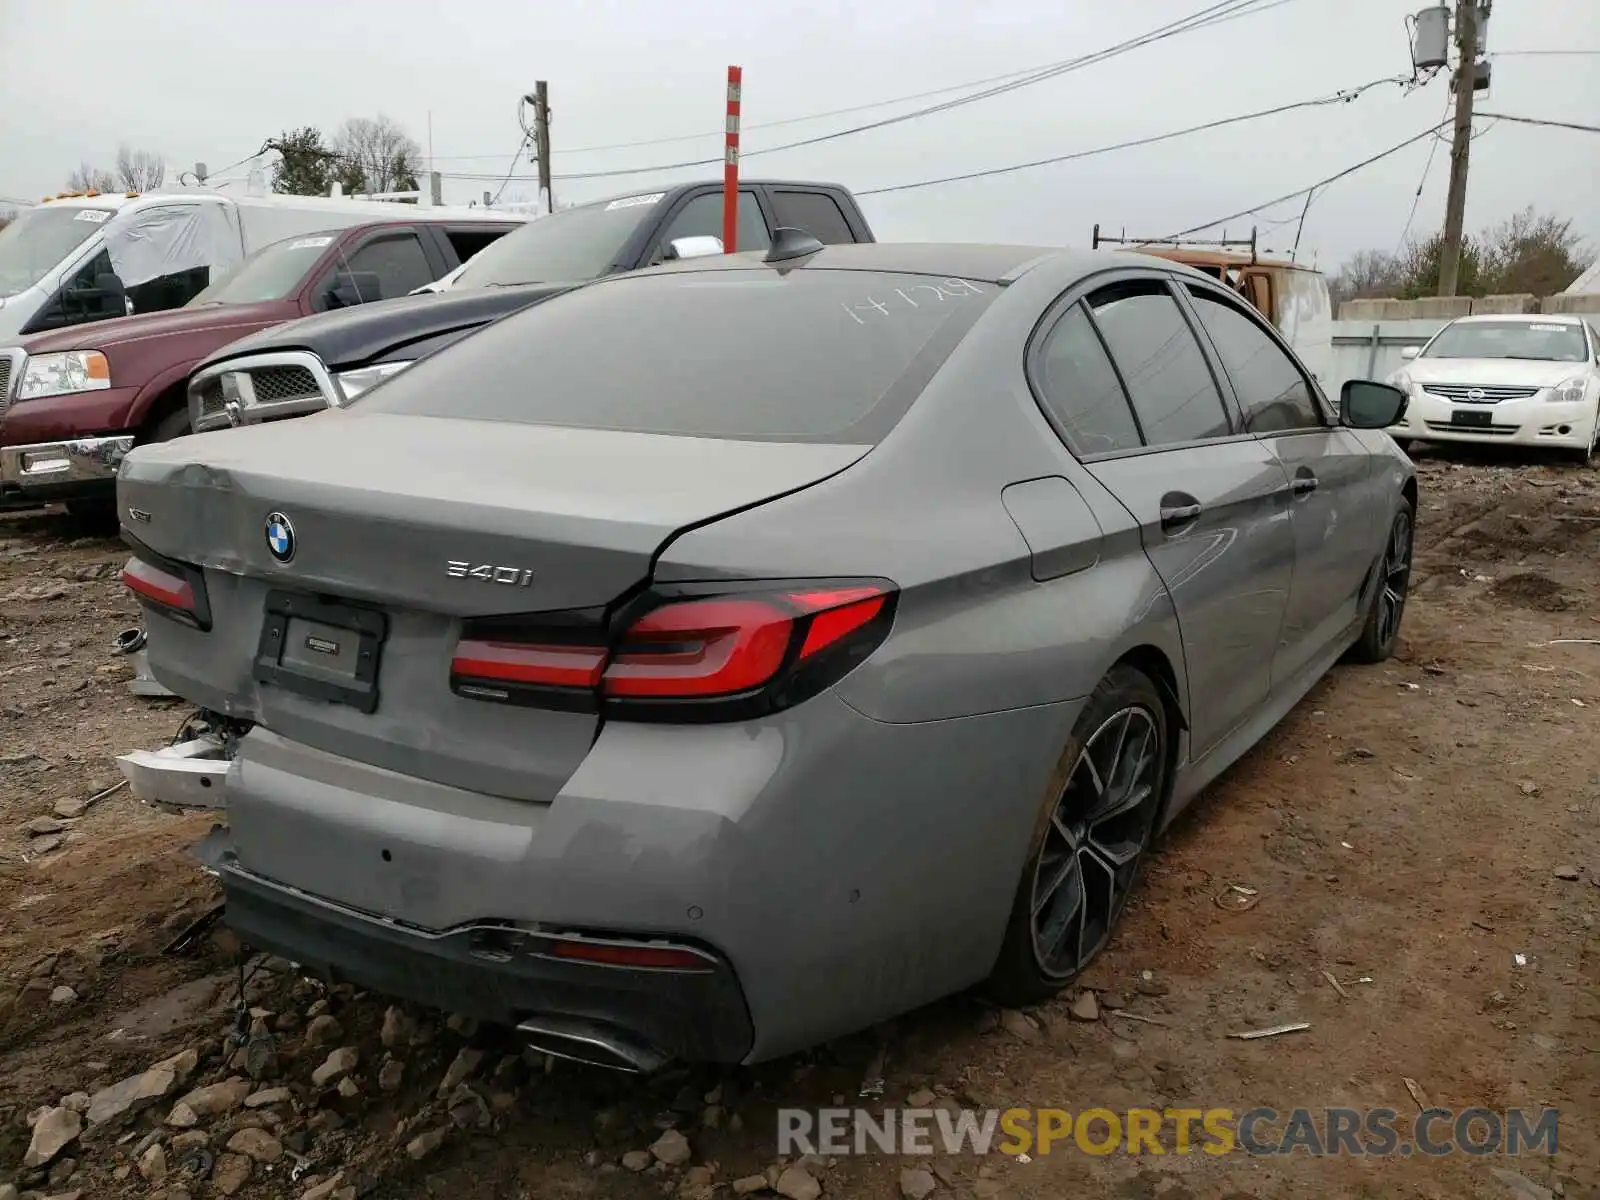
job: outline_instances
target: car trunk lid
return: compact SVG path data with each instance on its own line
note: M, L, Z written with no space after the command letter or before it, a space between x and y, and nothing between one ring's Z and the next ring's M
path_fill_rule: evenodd
M202 568L212 628L205 632L154 616L148 623L151 672L180 695L332 754L469 790L535 801L551 800L587 752L598 729L596 716L489 703L450 692L450 662L464 619L604 607L646 582L657 550L681 529L804 487L842 469L866 452L861 446L720 440L334 411L292 422L202 435L138 449L125 462L118 486L122 519L133 537L161 556Z

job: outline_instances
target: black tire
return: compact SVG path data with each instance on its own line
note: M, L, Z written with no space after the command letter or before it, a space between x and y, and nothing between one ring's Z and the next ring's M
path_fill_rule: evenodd
M1358 663L1374 664L1387 660L1393 653L1398 640L1407 596L1412 560L1415 523L1414 505L1403 496L1390 528L1378 566L1379 573L1360 636L1349 652L1349 658Z
M166 442L191 433L190 416L188 408L184 405L164 415L151 426L148 435L140 440L147 443Z
M1169 716L1160 690L1143 671L1119 665L1098 685L1076 722L1040 808L1000 952L985 988L994 1000L1012 1007L1044 1002L1071 982L1105 947L1137 882L1169 789ZM1059 957L1041 948L1057 928L1066 936L1054 941ZM1072 905L1074 871L1080 903ZM1106 746L1115 744L1117 757L1108 758ZM1086 752L1095 770L1084 767Z
M1404 453L1409 455L1413 444L1413 438L1397 437L1392 439L1398 448Z

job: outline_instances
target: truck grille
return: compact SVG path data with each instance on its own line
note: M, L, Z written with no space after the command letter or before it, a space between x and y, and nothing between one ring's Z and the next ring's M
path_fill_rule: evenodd
M225 407L220 377L214 377L202 383L197 389L200 405L200 416L205 419L212 419L224 416Z
M1428 394L1457 403L1470 403L1493 404L1503 401L1529 398L1537 394L1541 389L1536 387L1429 383L1422 383L1422 389Z
M262 367L248 372L257 404L266 404L284 400L320 398L321 392L316 379L307 367L295 365Z

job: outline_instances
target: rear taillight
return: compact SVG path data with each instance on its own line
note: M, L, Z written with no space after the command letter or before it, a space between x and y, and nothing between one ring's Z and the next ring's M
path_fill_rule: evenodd
M123 568L122 581L145 605L153 610L203 630L210 629L210 613L202 574L197 568L165 559L141 546Z
M597 629L589 638L552 640L534 626L508 633L503 625L488 633L469 626L452 662L452 690L467 697L562 708L602 708L608 715L640 719L694 721L736 719L789 707L833 684L881 644L892 620L896 589L881 581L853 581L792 585L685 586L646 595L618 616L621 633L607 640Z

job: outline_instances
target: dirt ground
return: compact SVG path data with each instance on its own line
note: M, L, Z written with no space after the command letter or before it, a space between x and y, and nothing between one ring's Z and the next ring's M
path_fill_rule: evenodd
M111 654L113 635L139 618L114 576L124 557L114 541L83 536L60 514L0 517L0 1183L43 1194L191 1196L558 1197L734 1196L733 1182L777 1164L776 1107L899 1106L924 1089L949 1106L996 1107L1393 1108L1404 1136L1420 1106L1560 1109L1555 1154L1361 1157L1087 1154L1069 1145L1035 1156L845 1157L803 1165L823 1196L883 1200L935 1186L934 1197L1600 1197L1600 753L1600 472L1501 455L1435 454L1423 447L1417 569L1399 656L1378 668L1340 667L1176 825L1111 946L1083 983L1099 995L1098 1019L1074 1020L1066 997L1029 1014L999 1014L961 997L905 1017L885 1029L754 1070L680 1073L649 1081L519 1057L503 1033L386 1012L388 1002L261 969L248 982L257 1036L237 1053L230 1034L239 960L224 929L166 949L216 902L214 885L183 852L211 821L149 811L118 790L57 827L49 822L117 782L114 754L169 741L187 714L180 704L131 698L128 660ZM199 1065L142 1115L87 1128L43 1169L22 1166L36 1109L103 1088L190 1047ZM201 1117L198 1131L151 1133L187 1089L242 1073L241 1062L288 1091L278 1102ZM692 1160L635 1173L636 1157L672 1125L687 1134ZM340 1044L361 1055L343 1091L310 1083L310 1073ZM438 1085L463 1048L486 1052L468 1087ZM1249 1041L1230 1033L1304 1021L1309 1030ZM884 1077L882 1097L856 1099L873 1075ZM784 1194L817 1195L792 1172Z

